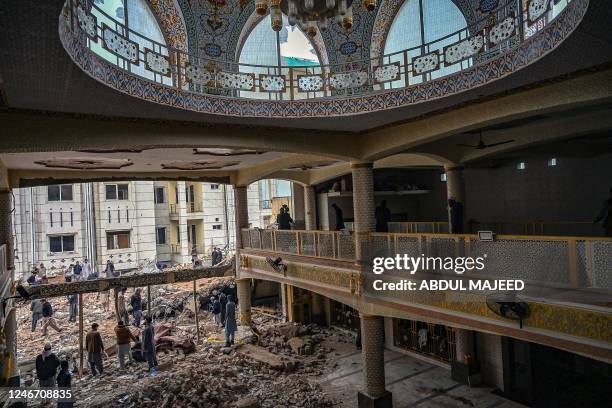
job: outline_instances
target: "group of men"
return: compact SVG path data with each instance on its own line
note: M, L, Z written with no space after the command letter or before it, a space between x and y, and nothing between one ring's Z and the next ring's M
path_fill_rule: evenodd
M211 265L214 266L220 263L223 259L223 254L221 250L217 247L214 247L214 248L211 254Z
M228 347L234 344L234 334L237 329L236 314L236 306L233 295L226 295L222 292L217 296L212 296L210 310L213 314L215 323L224 328L226 341L225 345Z
M85 258L82 264L78 261L63 268L65 282L67 282L98 279L99 275L92 267L87 258ZM30 275L27 280L28 285L36 285L46 283L47 279L47 269L42 262L40 266L33 268ZM106 279L119 276L119 274L116 270L112 261L108 260L104 271Z

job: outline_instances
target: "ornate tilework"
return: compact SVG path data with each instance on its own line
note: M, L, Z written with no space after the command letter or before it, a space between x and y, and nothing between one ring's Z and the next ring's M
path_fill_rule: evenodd
M186 81L196 84L196 85L207 86L214 80L214 74L204 68L198 67L190 64L186 64L185 69L185 73Z
M334 73L329 76L329 84L332 89L340 90L345 89L353 88L362 86L366 84L368 79L368 73L365 71L351 71L353 72L338 73Z
M92 52L83 41L82 36L75 36L72 32L66 15L60 16L60 40L73 61L94 79L121 92L146 100L192 111L223 115L255 117L330 117L385 110L442 98L484 85L509 75L537 61L563 42L581 22L588 8L589 0L573 0L562 12L547 24L534 36L494 57L448 76L404 88L390 90L361 96L293 101L274 101L224 97L187 91L154 83L123 70ZM307 75L308 79L301 86L312 86L311 90L298 90L301 92L323 90L323 77L316 80Z
M474 36L452 45L445 47L444 52L446 66L451 65L469 58L482 50L484 43L484 38L482 34L478 34Z
M255 91L255 83L254 74L248 73L240 73L222 72L218 72L217 75L217 82L222 88L231 89L251 91Z
M149 0L151 7L158 18L158 20L165 35L167 45L185 52L188 51L186 29L181 16L181 11L178 10L173 0Z
M285 77L281 75L272 75L260 74L259 77L260 83L260 87L262 91L273 92L284 92L286 87Z
M438 51L434 51L434 52L421 56L413 58L412 62L413 66L413 70L414 74L418 75L426 73L435 70L439 67L439 55Z
M164 76L170 76L171 72L170 64L167 56L157 53L145 47L145 67L149 70Z
M299 91L304 92L308 92L319 91L323 89L324 85L324 78L320 75L302 75L298 77L298 87Z
M400 66L399 61L395 63L386 65L379 66L374 69L374 78L377 83L381 83L388 82L396 80L400 78Z
M138 47L138 43L132 42L128 38L121 36L103 23L102 28L103 46L110 52L135 64L137 64L139 60Z
M97 38L97 22L95 16L92 15L86 12L85 11L80 2L77 7L77 20L80 27L94 42Z
M529 22L532 23L545 14L548 9L549 3L550 5L550 0L530 0L528 7L528 14Z
M514 35L516 30L515 18L512 14L500 22L493 27L490 32L489 36L489 40L492 45L495 46L506 40Z

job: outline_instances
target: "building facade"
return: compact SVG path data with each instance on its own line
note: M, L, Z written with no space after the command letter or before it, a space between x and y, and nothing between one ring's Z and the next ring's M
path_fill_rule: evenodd
M212 183L173 181L126 181L52 185L15 189L13 219L17 276L27 275L34 266L44 265L48 272L53 275L77 261L89 260L94 270L102 271L110 259L118 270L133 270L152 262L169 264L190 262L194 246L200 257L209 256L214 246L229 251L235 244L234 197L232 186ZM272 201L291 202L291 186L289 182L278 180L262 180L248 186L249 220L251 227L262 228L270 224L272 217ZM287 194L281 198L277 194Z

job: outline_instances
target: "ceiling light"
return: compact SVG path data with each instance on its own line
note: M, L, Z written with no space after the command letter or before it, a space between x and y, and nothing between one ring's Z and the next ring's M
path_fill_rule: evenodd
M525 170L526 168L526 163L524 162L519 162L516 167L518 171L519 170Z
M550 158L548 161L548 166L550 167L557 166L557 159L555 158Z
M443 182L447 182L447 174L445 173L441 173L440 176L440 181Z

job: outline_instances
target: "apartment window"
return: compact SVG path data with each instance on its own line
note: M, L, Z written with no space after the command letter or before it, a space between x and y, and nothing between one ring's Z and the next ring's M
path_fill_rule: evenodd
M211 184L210 187L211 190L218 190L220 186L219 184Z
M73 201L73 192L71 184L64 184L62 185L50 185L47 187L48 191L48 201Z
M181 239L180 228L181 227L177 225L176 227L176 231L177 243L180 243Z
M154 194L154 200L155 204L161 204L165 203L165 195L164 188L162 187L155 187Z
M74 251L74 235L57 235L48 237L49 241L49 248L50 252L54 253L69 252Z
M213 230L220 230L222 229L222 225L220 224L214 224L212 227Z
M164 227L160 227L156 228L156 241L157 245L165 245L166 243L166 228Z
M128 200L128 184L105 184L106 194L106 200Z
M130 231L115 231L111 232L107 232L106 236L107 238L107 249L111 250L114 249L121 249L130 248Z

